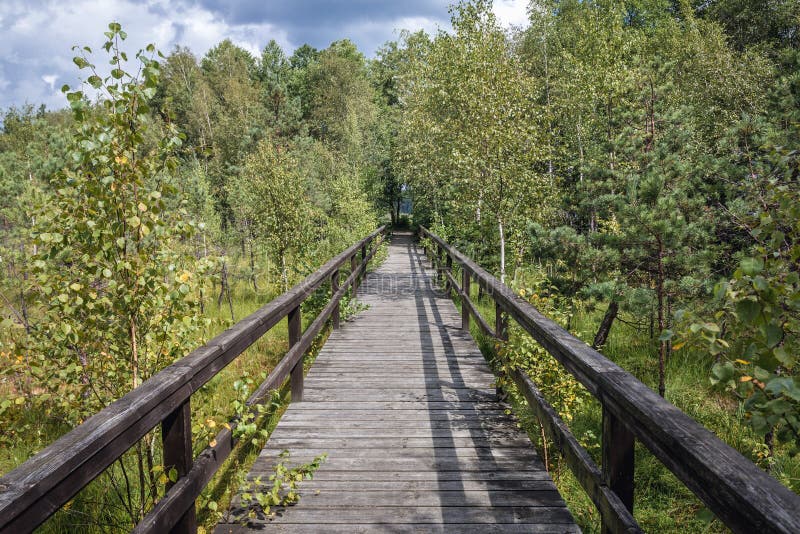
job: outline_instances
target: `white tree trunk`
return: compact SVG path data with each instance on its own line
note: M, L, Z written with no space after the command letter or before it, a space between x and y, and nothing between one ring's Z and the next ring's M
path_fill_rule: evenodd
M505 283L505 276L506 272L505 265L505 239L504 228L503 224L502 219L498 218L498 224L500 240L500 279L502 283Z

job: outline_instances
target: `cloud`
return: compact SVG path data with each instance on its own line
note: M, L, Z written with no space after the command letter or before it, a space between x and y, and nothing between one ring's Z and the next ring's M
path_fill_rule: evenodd
M448 0L403 0L399 1L339 0L118 0L0 0L0 106L0 110L12 105L45 103L51 109L66 107L66 100L57 88L62 84L77 85L79 73L72 61L72 45L88 45L101 53L94 58L99 65L105 63L101 47L108 22L119 21L130 37L123 46L130 55L152 42L166 54L177 45L187 46L199 57L226 37L256 55L270 39L275 39L288 53L301 44L308 43L318 48L325 48L334 40L348 38L354 41L362 52L371 57L385 41L397 38L399 29L435 31L439 27L449 29ZM525 0L495 0L495 12L502 24L520 24L525 22Z
M528 17L527 10L528 0L494 0L493 10L499 22L505 26L525 26L528 22Z
M58 77L53 74L49 74L51 75L44 75L40 78L49 86L51 92L55 90L55 81L56 83Z
M170 2L159 0L73 0L67 3L48 0L34 2L4 1L0 5L0 47L4 52L0 60L0 110L12 105L45 103L50 109L66 107L66 99L55 87L56 80L74 86L78 84L79 74L72 60L72 47L88 45L97 52L93 58L101 70L106 66L101 48L108 22L119 21L129 36L123 47L131 56L151 42L167 54L175 45L187 46L200 57L210 48L226 38L254 53L258 53L267 41L274 38L284 47L291 48L292 44L286 32L269 23L232 24L201 6L184 0Z

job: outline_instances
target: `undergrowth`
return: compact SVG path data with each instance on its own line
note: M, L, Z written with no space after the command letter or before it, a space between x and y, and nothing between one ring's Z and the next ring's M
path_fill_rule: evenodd
M287 322L283 319L192 396L192 427L195 456L204 449L218 432L236 415L232 408L260 383L283 357L288 348ZM214 476L196 503L199 532L211 532L244 480L244 476L257 457L290 401L288 386L276 391L248 424L252 431L239 441L233 452ZM122 515L117 494L109 487L123 478L121 464L128 466L133 460L131 453L127 453L95 481L90 483L38 530L44 533L73 533L128 532L133 526L119 519ZM11 470L69 431L70 427L51 417L49 413L11 408L2 413L6 446L0 448L0 475ZM269 302L280 294L280 284L259 280L259 291L254 290L249 275L231 279L231 305L223 298L218 306L215 298L220 289L219 285L210 288L208 301L205 306L205 316L211 320L197 347ZM302 317L304 330L328 301L331 286L326 282L304 302ZM315 341L306 357L304 366L307 372L330 332L327 327ZM340 304L342 320L362 309L363 305L351 299L349 292ZM369 264L370 272L387 257L384 245ZM168 481L169 473L159 473L161 483ZM247 272L244 257L237 261L244 266L237 271ZM342 282L349 274L345 269L340 277Z
M688 350L672 353L666 368L666 399L762 468L771 467L771 474L795 492L800 491L800 460L789 457L788 450L778 449L772 459L767 458L762 439L753 433L741 417L739 403L713 390L709 378L713 361L709 356ZM494 371L501 372L504 365L498 356L512 357L520 367L527 370L546 398L556 409L578 440L600 467L602 424L602 409L599 403L551 356L522 330L511 325L509 343L501 343L483 334L472 320L471 332ZM666 533L705 532L712 533L729 531L690 490L637 441L635 452L635 482L634 515L644 531ZM600 515L574 475L550 442L542 440L539 423L513 383L500 377L499 381L507 395L507 400L521 427L528 435L542 457L547 455L549 471L577 522L585 533L600 532ZM657 340L631 326L620 323L615 325L602 353L653 389L657 389ZM601 317L601 312L562 307L564 303L543 301L536 292L521 290L521 295L563 326L569 324L571 332L589 343ZM485 296L480 299L474 283L471 298L484 318L493 326L495 318L494 302Z

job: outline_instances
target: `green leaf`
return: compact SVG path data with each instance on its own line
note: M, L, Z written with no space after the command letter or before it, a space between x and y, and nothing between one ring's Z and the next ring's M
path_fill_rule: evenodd
M753 276L761 272L764 266L762 258L752 257L741 259L740 266L741 269L744 274L749 276Z
M780 363L784 365L789 365L794 362L792 357L782 345L781 347L777 347L773 350L773 354Z
M782 341L783 337L783 330L780 326L770 323L764 326L765 332L766 342L767 346L771 348L775 347L778 343Z
M735 368L731 362L715 363L712 368L712 384L726 384L734 377Z
M745 299L746 300L741 300L736 303L736 310L738 318L748 324L753 323L761 311L761 307L759 303L753 300Z

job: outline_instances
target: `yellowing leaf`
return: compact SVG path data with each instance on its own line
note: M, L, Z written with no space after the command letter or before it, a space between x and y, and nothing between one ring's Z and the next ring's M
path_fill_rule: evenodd
M672 350L674 351L678 351L679 350L684 346L685 346L686 342L685 341L683 342L679 342L672 346Z
M736 359L735 362L736 363L743 365L749 365L750 363L751 362L741 359Z
M753 380L753 378L752 377L748 375L743 375L745 376L740 377L740 382L748 382Z

